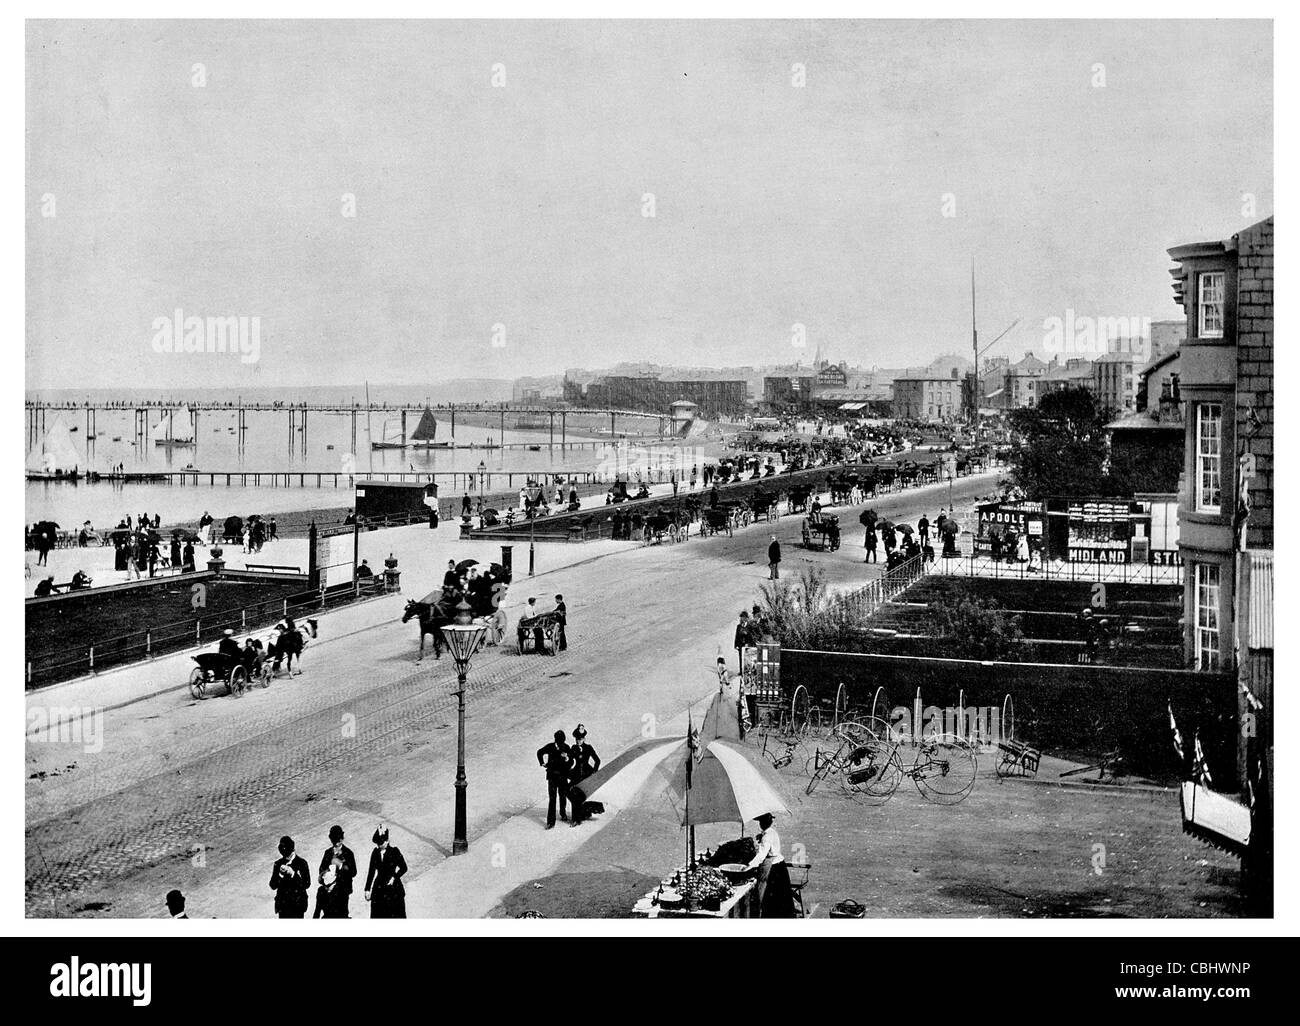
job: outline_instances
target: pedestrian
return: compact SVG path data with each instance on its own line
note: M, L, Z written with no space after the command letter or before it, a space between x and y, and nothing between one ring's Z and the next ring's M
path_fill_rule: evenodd
M461 505L461 513L462 517L467 517L471 515L472 507L471 498L466 490L463 495Z
M756 646L763 642L767 634L767 627L762 616L762 611L759 605L755 603L750 610L750 646Z
M348 906L357 870L355 856L344 844L344 830L337 823L329 829L330 846L325 850L319 867L316 906L313 918L328 918L345 919L349 918Z
M695 490L697 482L697 465L692 465L689 484L691 492Z
M866 554L864 562L869 563L877 562L877 538L873 523L866 524L865 543Z
M585 726L580 723L573 730L574 743L570 748L570 782L571 792L576 787L578 792L570 794L570 805L572 816L571 826L577 827L583 819L597 812L603 812L603 807L598 803L587 803L580 786L582 781L600 769L601 759L593 747L586 742L587 732Z
M275 891L274 910L279 919L304 919L308 906L308 893L311 883L310 870L305 860L296 854L293 839L283 835L278 846L280 857L273 866L269 884L271 889Z
M195 572L195 554L193 544L187 540L182 552L182 572L189 573Z
M734 647L737 653L738 669L743 666L743 649L751 643L751 629L749 615L746 611L742 610L739 615L739 619L734 634Z
M557 618L557 645L558 651L565 651L567 647L566 627L567 621L567 606L564 601L562 594L555 594L555 611Z
M214 521L209 512L205 510L199 521L199 533L201 542L204 546L209 544L211 535L211 526Z
M678 494L678 479L675 470L670 477L673 495L675 498Z
M756 839L756 854L747 867L759 870L755 891L760 918L794 918L795 914L789 873L782 854L780 838L773 824L773 817L769 812L756 817L761 831Z
M918 523L918 527L920 538L920 542L923 547L929 543L930 520L923 514Z
M172 568L179 568L182 560L182 553L179 535L173 533L170 544L170 564Z
M180 890L174 889L168 892L165 898L165 903L169 914L172 919L189 919L185 911L186 901L183 894Z
M364 899L371 903L371 918L406 918L405 891L402 879L408 868L403 856L397 847L390 845L388 828L381 823L372 836L375 847L372 851L364 891Z
M278 540L278 528L276 518L273 516L269 519L267 535L267 541L274 541Z
M571 767L569 747L565 742L566 736L564 731L558 730L554 732L553 741L536 751L538 764L545 769L548 789L548 803L546 829L552 829L556 821L556 805L558 796L560 820L568 822L566 807L569 778Z
M779 579L779 564L781 560L781 550L779 542L776 535L772 533L770 543L768 548L769 580L775 580Z

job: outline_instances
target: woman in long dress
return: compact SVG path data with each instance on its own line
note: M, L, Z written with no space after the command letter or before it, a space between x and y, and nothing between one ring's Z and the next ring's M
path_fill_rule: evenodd
M406 918L405 893L402 877L407 873L407 865L399 849L389 844L389 832L386 826L380 825L372 836L372 841L376 846L372 851L365 886L364 897L371 905L371 918Z
M768 812L755 818L761 829L756 841L757 851L748 866L759 870L755 894L760 918L796 918L789 874L782 854L779 836L773 825L773 816Z

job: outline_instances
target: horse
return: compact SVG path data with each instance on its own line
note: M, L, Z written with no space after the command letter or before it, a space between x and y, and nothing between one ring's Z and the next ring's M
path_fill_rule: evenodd
M317 637L317 619L306 619L304 627L296 626L289 630L287 621L283 620L276 624L276 633L269 638L266 647L267 657L272 659L272 673L278 673L282 660L286 662L286 669L293 675L293 662L296 657L299 663L298 674L301 674L301 660L303 651L310 640Z
M418 617L420 628L420 640L416 663L422 660L425 635L433 635L434 659L440 659L444 641L441 628L455 622L453 612L442 602L433 603L422 601L408 600L401 620L404 624L414 617Z

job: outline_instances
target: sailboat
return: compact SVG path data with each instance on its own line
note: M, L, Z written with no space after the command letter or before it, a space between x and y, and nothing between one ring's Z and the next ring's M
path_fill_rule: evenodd
M406 445L399 418L389 418L384 421L382 429L382 441L371 441L371 450L379 450L404 449Z
M187 406L178 411L168 411L154 428L156 446L171 448L176 447L186 447L194 445L194 438L192 433L181 435L177 432L190 430L181 426L187 422L192 423L191 412ZM183 418L178 421L178 413Z
M437 424L430 407L426 406L423 411L420 421L411 435L411 448L448 448L450 443L445 441L439 442L435 440L436 436Z
M26 461L26 477L30 480L64 480L75 481L84 474L86 459L74 440L71 430L60 418L56 418Z

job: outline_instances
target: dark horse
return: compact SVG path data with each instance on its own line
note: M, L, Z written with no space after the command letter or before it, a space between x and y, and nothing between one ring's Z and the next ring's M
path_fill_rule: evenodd
M405 623L414 617L418 617L420 626L420 644L417 661L422 660L425 635L433 635L434 658L440 658L445 642L440 628L454 623L454 604L441 600L434 602L408 600L401 623Z
M296 626L290 630L285 620L276 625L277 632L267 643L267 656L273 660L271 673L278 673L282 660L286 661L286 668L292 676L294 659L297 658L299 665L298 673L301 673L301 663L302 653L308 641L317 637L317 620L308 618L302 626Z

